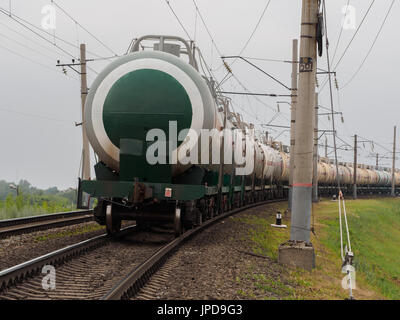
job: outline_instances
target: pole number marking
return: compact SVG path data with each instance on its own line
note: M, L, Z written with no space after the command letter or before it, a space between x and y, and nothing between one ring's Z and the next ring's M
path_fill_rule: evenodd
M313 59L309 57L301 57L300 60L300 72L312 72L313 70Z

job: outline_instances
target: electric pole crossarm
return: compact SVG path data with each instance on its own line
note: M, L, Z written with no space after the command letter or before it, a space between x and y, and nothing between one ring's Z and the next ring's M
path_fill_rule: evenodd
M266 75L270 78L284 87L288 90L292 91L298 89L296 88L290 88L280 81L273 76L268 73L256 65L249 61L243 57L239 56L225 56L227 57L222 57L222 59L240 59L247 63L261 72ZM294 63L292 64L296 64L298 63ZM295 61L297 60L292 60Z
M319 113L318 116L320 116L333 115L331 114L337 115L338 114L343 115L343 113L341 112L335 112L333 113Z
M288 126L275 125L263 124L260 126L265 127L271 127L282 128L288 129L292 128Z
M254 96L260 96L277 97L292 97L292 95L277 94L261 93L242 92L235 92L221 91L218 93L229 95L237 95Z

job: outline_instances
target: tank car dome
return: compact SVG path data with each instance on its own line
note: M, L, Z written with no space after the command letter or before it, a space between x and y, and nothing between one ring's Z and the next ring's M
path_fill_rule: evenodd
M169 121L177 121L178 134L182 129L192 129L198 131L202 129L212 129L215 122L215 111L213 98L206 82L194 68L183 60L168 53L157 51L143 51L129 54L116 60L103 70L96 79L90 89L85 107L84 124L88 138L93 148L100 159L111 168L118 171L119 167L119 147L120 139L136 139L145 141L147 132L152 129L160 129L164 131L168 140Z

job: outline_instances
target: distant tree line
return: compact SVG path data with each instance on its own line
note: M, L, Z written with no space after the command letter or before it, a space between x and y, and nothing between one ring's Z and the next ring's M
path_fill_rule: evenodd
M27 180L21 180L18 184L14 183L10 183L0 179L0 219L8 219L27 216L75 210L77 194L76 190L71 188L62 192L56 187L49 188L45 190L39 189L33 186ZM16 186L18 189L18 193L15 188ZM10 187L14 185L14 189Z

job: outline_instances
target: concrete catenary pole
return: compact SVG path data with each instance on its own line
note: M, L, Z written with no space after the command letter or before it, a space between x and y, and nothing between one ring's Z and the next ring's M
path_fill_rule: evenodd
M325 136L325 157L327 160L328 156L328 140L326 134Z
M397 128L395 125L394 129L394 133L393 148L393 154L392 171L392 181L391 190L391 194L394 198L395 194L395 174L396 156L396 134Z
M302 7L301 39L300 50L298 101L296 113L296 129L295 158L296 164L294 169L291 224L291 231L290 240L309 243L310 239L311 210L313 147L313 139L314 131L313 124L317 62L316 41L316 36L317 18L319 9L318 4L319 0L302 0Z
M82 158L82 173L81 178L84 180L90 180L91 175L90 172L90 155L89 142L86 134L84 118L84 110L87 96L88 92L87 84L86 49L86 45L81 43L80 48L80 57L81 73L80 71L81 79L81 93L82 115L82 135L83 139Z
M295 148L295 136L296 114L297 99L298 73L298 40L294 38L292 46L292 81L291 85L292 89L291 94L292 95L291 100L291 115L290 138L290 162L289 183L289 210L292 210L293 173L295 162L294 150Z
M313 158L313 183L312 200L314 203L319 202L318 195L318 120L319 118L318 113L319 109L318 104L318 93L315 93L315 97L314 116L314 137Z
M357 154L358 150L357 141L357 135L355 135L354 138L354 166L353 185L353 198L354 200L357 199L357 162Z
M228 109L228 103L227 101L223 101L224 114L223 129L221 137L220 154L219 176L218 177L218 205L219 213L222 213L224 208L223 207L223 199L222 190L224 183L224 163L225 159L224 156L225 134L225 130L227 125Z

